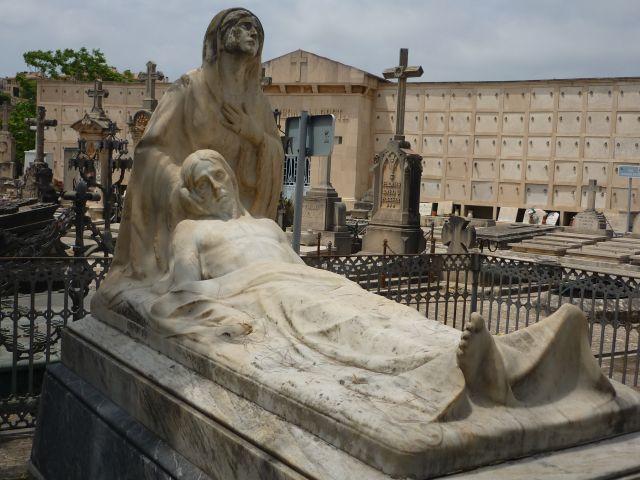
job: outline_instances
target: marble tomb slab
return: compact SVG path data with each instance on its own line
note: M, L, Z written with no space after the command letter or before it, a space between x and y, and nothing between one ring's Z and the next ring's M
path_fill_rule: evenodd
M107 396L144 426L212 478L228 478L288 480L334 480L350 478L373 480L391 480L391 476L382 473L314 435L232 392L92 317L88 317L70 325L63 335L64 365ZM554 478L595 480L640 471L640 460L632 454L640 444L640 432L555 452L541 454L446 477L458 479L476 478L483 479ZM429 473L421 478L432 478L439 475Z
M262 383L254 378L246 377L234 367L232 358L237 357L237 346L231 345L228 352L220 349L205 356L199 353L184 340L180 343L162 336L113 312L99 308L102 320L178 362L294 424L298 425L362 461L390 475L425 478L455 471L473 468L486 464L605 437L602 420L593 421L593 410L579 412L573 407L544 405L539 413L535 407L518 410L517 418L508 413L509 407L482 408L464 420L466 434L462 438L456 421L438 421L426 410L421 418L416 418L411 401L405 405L395 403L391 411L385 401L380 403L369 389L369 384L375 384L375 379L359 379L357 371L340 363L334 367L328 359L322 364L309 365L302 371L293 364L288 372L281 362L277 363L276 379L284 379L280 388L277 383ZM618 408L635 410L635 392L616 383L617 401L597 415L603 419L620 414ZM243 345L244 352L257 348L263 363L268 359L269 352L260 353L258 344ZM477 443L479 439L492 442L493 448L488 450ZM625 429L637 429L640 425L640 417L636 426L632 421L625 425ZM440 360L454 362L454 358L440 356ZM527 431L526 440L522 437L522 430ZM433 391L437 399L438 389L436 385Z

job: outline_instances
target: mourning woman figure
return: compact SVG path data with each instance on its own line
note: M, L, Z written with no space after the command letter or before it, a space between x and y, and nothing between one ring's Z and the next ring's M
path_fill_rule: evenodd
M167 270L170 236L180 216L179 206L172 202L173 190L177 188L181 164L192 152L203 149L214 149L228 159L237 179L240 199L244 208L255 217L274 218L280 191L283 152L271 108L260 88L261 57L264 35L260 21L248 10L236 8L223 11L213 18L204 36L201 67L182 76L163 96L135 152L133 173L128 187L127 200L117 248L107 288L114 286L125 277L137 283L151 283Z

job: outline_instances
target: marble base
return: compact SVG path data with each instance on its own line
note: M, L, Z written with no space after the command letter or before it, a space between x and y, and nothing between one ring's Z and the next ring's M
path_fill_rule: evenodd
M373 253L378 254L383 252L383 243L386 238L388 245L387 254L415 254L424 251L426 245L426 241L422 229L418 226L399 226L375 224L370 223L367 227L366 233L363 239L362 253Z
M99 321L90 317L73 324L65 331L63 339L63 365L51 367L47 376L32 459L34 471L46 479L69 478L160 478L178 478L307 479L342 479L346 478L387 479L391 478L307 431L288 422ZM557 452L538 455L453 476L453 478L538 478L542 473L557 478L617 478L617 474L640 471L640 460L632 453L640 448L640 434L636 433Z
M48 367L41 396L37 430L33 442L29 471L37 479L55 480L94 479L155 479L166 480L182 478L205 480L212 478L197 468L101 393L62 364L55 364Z

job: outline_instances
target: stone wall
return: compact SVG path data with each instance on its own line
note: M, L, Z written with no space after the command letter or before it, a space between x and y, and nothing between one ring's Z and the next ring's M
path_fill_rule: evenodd
M54 119L58 120L58 126L48 128L45 132L45 151L53 154L54 164L54 178L62 180L70 174L64 163L64 148L77 148L77 133L70 126L92 109L93 101L85 92L93 87L93 83L75 82L63 80L37 79L37 104L45 107L47 111L47 119ZM109 96L103 100L104 109L108 117L117 124L121 130L120 136L131 141L127 125L128 118L141 109L145 91L145 82L124 83L114 82L104 82L103 87L109 91ZM156 87L156 96L159 100L171 84L157 82Z
M563 222L586 205L586 193L582 188L592 178L599 182L596 207L612 213L626 212L627 181L616 174L619 164L640 164L640 77L502 82L440 83L409 82L406 103L405 133L414 150L424 156L421 202L449 201L460 205L463 213L476 206L492 206L495 215L498 206L546 208L564 212ZM281 111L283 128L287 117L298 115L303 108L314 114L335 114L337 134L343 143L335 145L332 160L332 184L348 205L361 198L371 185L370 169L374 153L384 148L395 127L395 85L368 72L301 50L264 62L265 74L272 82L263 88L273 107ZM38 104L46 106L48 118L57 118L59 126L46 132L45 149L54 155L56 178L64 179L63 148L76 146L76 134L69 126L91 108L91 99L84 93L92 84L40 79L38 83ZM105 86L111 93L104 101L106 113L128 134L125 120L142 106L144 83L122 84L106 82ZM633 209L640 211L640 180L633 190ZM159 99L170 84L158 83L156 89Z
M405 125L407 136L416 151L424 155L421 200L425 202L449 201L471 208L475 205L490 206L536 207L571 212L579 211L586 206L586 191L582 188L595 178L599 186L596 208L614 212L627 211L627 179L617 176L618 164L640 164L640 78L622 79L594 79L509 82L439 83L413 83L408 87ZM395 89L382 84L376 94L374 129L375 150L383 148L395 125ZM640 197L637 186L633 191L633 209L640 210Z

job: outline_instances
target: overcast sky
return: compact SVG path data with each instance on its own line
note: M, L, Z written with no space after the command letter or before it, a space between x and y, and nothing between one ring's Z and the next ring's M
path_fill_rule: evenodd
M424 81L498 80L640 75L640 0L391 0L387 1L323 0L246 0L241 4L254 12L262 21L266 38L262 60L267 60L300 48L379 75L383 69L396 65L399 47L408 47L410 64L424 66ZM171 80L200 64L201 40L210 19L221 9L236 6L236 2L199 0L0 0L0 76L7 76L26 69L22 59L22 52L35 49L54 50L58 48L100 48L106 55L108 62L120 69L143 70L147 60L152 59Z

